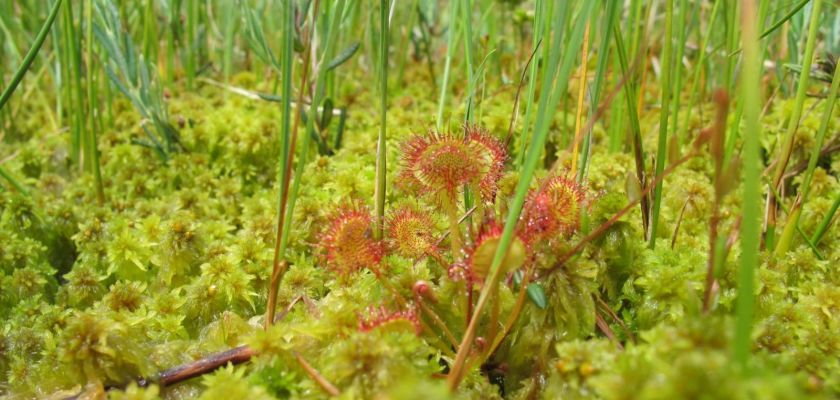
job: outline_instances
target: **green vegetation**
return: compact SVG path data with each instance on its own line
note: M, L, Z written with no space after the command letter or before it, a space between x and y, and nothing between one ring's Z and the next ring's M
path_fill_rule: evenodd
M840 205L839 8L834 0L700 0L423 0L364 2L348 0L83 0L18 0L0 5L0 398L230 399L317 398L644 398L838 398L840 389L840 231L837 227Z

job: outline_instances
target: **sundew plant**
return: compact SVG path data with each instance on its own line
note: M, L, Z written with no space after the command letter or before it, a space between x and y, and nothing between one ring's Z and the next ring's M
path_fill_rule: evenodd
M840 80L840 3L834 0L3 0L0 11L0 399L220 399L840 399L840 106L836 106Z

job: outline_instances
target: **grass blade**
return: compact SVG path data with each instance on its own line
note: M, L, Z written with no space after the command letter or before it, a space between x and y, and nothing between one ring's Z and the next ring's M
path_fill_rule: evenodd
M0 109L1 111L20 83L24 75L31 65L42 46L55 20L63 0L56 0L48 16L37 35L34 42L28 51L21 64L16 71L8 85L0 95Z
M758 256L761 237L760 226L760 209L761 205L760 182L761 175L760 154L760 137L761 133L760 116L762 101L760 86L761 67L759 49L758 24L755 13L755 0L741 0L742 16L742 44L744 52L741 88L744 109L743 185L741 236L741 254L739 270L737 277L738 289L736 304L736 324L733 348L735 361L743 368L747 366L751 349L751 339L754 309L754 277L759 261Z
M645 170L644 159L645 159L643 146L641 129L636 102L636 92L635 83L630 79L624 86L625 99L631 125L633 147L636 175L640 187L645 187L647 179ZM614 26L613 30L620 67L622 76L629 77L629 70L628 63L621 31L619 26ZM649 233L650 225L650 194L644 193L640 199L640 203L643 227L645 228L645 234Z
M528 130L530 125L531 115L533 107L537 77L540 63L537 61L531 63L529 73L527 94L525 106L525 114L523 120L523 128L520 137L519 145L517 148L516 167L520 167L524 162L527 146ZM536 9L533 43L534 52L537 53L538 44L542 42L546 35L544 25L544 21L551 18L551 7L546 6L545 0L537 0L535 7ZM549 50L543 49L544 55Z
M814 0L811 15L806 47L802 62L802 69L799 75L795 100L784 138L784 143L779 156L769 190L769 194L765 238L765 244L768 249L773 249L775 245L776 208L776 201L772 192L778 189L784 177L784 173L793 151L795 133L798 127L804 105L810 73L811 66L813 59L819 25L820 11L822 0Z
M281 147L278 172L278 219L273 261L273 270L271 276L264 325L267 330L273 323L276 307L277 292L281 276L281 265L283 256L282 245L282 240L285 211L284 202L286 198L286 176L288 175L289 165L291 133L292 73L292 61L294 54L293 46L294 26L294 8L291 1L284 1L282 9L282 46L281 63L276 65L280 66L282 83L281 96L282 100L281 113ZM257 32L261 35L262 30L251 30L251 32ZM264 39L257 44L266 45ZM255 15L250 15L256 20Z
M679 125L678 138L682 143L688 143L687 132L693 111L697 106L700 78L706 62L707 54L706 48L713 33L718 13L722 0L715 0L714 4L710 13L708 27L700 42L699 55L695 67L689 92L689 100L682 124Z
M380 0L380 22L379 60L380 106L380 123L376 154L375 210L376 208L375 239L381 239L383 234L386 187L386 175L387 171L386 156L386 131L387 109L388 45L389 32L388 17L388 13L389 5L387 0Z
M671 99L671 81L673 14L674 0L668 0L666 4L664 50L663 48L661 74L661 106L659 124L659 130L657 154L655 162L655 172L654 179L658 180L664 170L666 162L669 110ZM656 241L664 182L660 181L654 189L649 235L649 247L654 249Z
M597 109L604 83L610 54L609 45L618 4L618 0L607 0L606 15L603 22L605 30L601 39L598 56L590 108L590 117ZM581 154L581 161L580 172L578 175L578 181L583 182L587 172L590 153L591 152L592 130L590 130L586 133Z
M807 168L804 182L801 187L788 218L778 244L775 250L777 255L784 254L790 248L794 235L795 228L797 228L800 216L805 203L807 202L814 171L820 156L820 151L823 145L831 119L840 84L840 68L836 68L834 74L829 94L824 107L823 116L821 123L818 129L816 138Z
M470 85L465 101L466 103L465 122L472 122L474 118L473 115L473 90L472 86L474 70L473 66L472 41L472 9L470 0L463 0L462 21L464 27L463 32L464 36L465 66L467 81Z
M94 23L93 16L93 0L85 0L84 8L85 10L85 19L87 22L85 36L85 55L87 67L86 70L85 82L87 86L86 98L87 114L87 125L84 138L83 159L87 170L93 174L97 200L100 205L104 204L105 198L100 166L97 135L97 125L95 120L96 112L96 98L95 83L94 79L96 70L94 62L94 57L93 50L94 40L93 27Z
M832 206L826 214L824 219L819 226L816 231L811 238L811 242L814 246L818 245L820 241L830 225L837 211L840 206L840 194L838 194Z
M458 1L451 1L449 9L449 20L447 48L444 64L444 72L441 84L437 110L436 127L438 131L442 130L444 108L446 101L448 85L451 69L451 64L453 53L457 44L457 38L458 38L455 21L458 13Z

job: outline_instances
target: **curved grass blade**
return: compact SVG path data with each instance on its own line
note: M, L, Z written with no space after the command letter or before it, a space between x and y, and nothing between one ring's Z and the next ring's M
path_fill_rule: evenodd
M28 70L42 46L55 20L63 0L56 0L48 16L37 35L34 42L24 58L22 63L16 71L9 84L0 95L0 111L3 108L22 80L23 76Z

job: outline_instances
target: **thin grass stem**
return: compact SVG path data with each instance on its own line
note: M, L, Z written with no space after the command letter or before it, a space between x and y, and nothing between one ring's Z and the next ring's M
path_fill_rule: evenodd
M762 102L760 87L761 69L757 19L755 13L755 0L741 0L742 15L741 27L744 52L741 88L742 99L744 103L744 143L742 152L743 162L743 189L741 235L741 250L740 263L737 279L738 288L736 304L736 324L733 345L734 359L742 368L746 369L751 351L751 338L755 303L754 296L754 276L759 262L758 257L760 242L760 189L761 167L759 159L761 130L760 117Z
M667 0L666 4L664 44L661 67L661 108L660 112L658 144L655 165L655 178L657 181L665 169L668 131L668 123L671 99L671 89L672 43L674 0ZM654 249L657 237L664 181L660 181L655 187L651 212L651 218L649 240L649 247Z
M48 16L35 38L35 40L30 48L27 52L21 64L16 71L8 85L0 95L0 109L1 111L22 80L24 75L28 70L41 48L55 20L63 0L56 0L52 7Z
M802 210L809 197L813 175L820 157L820 153L824 143L828 127L831 121L840 83L840 68L836 68L834 74L829 94L825 102L822 119L818 129L814 146L812 150L805 175L805 179L794 202L792 209L788 215L787 221L775 251L777 255L781 255L788 251L792 243L795 229L798 225Z
M819 23L822 0L813 0L811 15L805 51L801 64L802 68L798 78L796 95L792 112L788 124L776 166L768 193L778 190L782 180L793 150L795 134L798 128L804 104L816 43L817 34L819 30ZM768 195L766 228L765 233L765 246L769 249L775 248L776 206L775 196Z
M374 237L379 240L383 237L386 191L387 158L386 137L388 72L388 50L389 36L388 13L389 4L387 0L380 0L380 20L379 65L380 101L380 125L377 143L376 160L375 204L376 214Z

